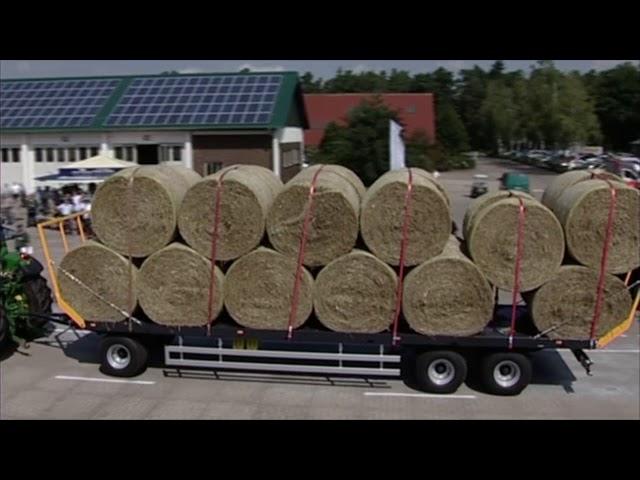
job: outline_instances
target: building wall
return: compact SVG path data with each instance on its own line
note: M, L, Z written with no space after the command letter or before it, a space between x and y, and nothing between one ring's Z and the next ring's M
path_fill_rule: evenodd
M0 166L0 185L16 182L24 185L28 192L33 192L38 184L34 179L38 176L56 173L61 166L73 164L70 159L72 149L78 161L92 155L79 156L89 148L94 153L115 157L116 148L152 144L181 146L181 164L192 168L201 174L207 174L206 164L217 164L216 168L239 163L260 165L280 174L284 182L300 171L304 146L303 129L294 127L286 127L273 132L216 132L208 133L177 131L158 132L151 131L87 133L0 135L1 148L20 148L20 162L3 162ZM52 158L47 157L48 151L54 152ZM128 161L132 158L121 158ZM42 149L42 154L36 154Z
M193 151L193 169L203 176L230 165L243 164L258 165L273 170L272 157L272 137L268 135L233 135L211 134L213 135L193 135L192 139Z
M5 148L21 148L20 162L14 163L0 163L0 185L9 184L15 182L23 184L28 192L33 192L37 184L34 178L42 175L56 173L59 167L75 163L70 160L71 150L75 150L76 160L81 160L91 155L80 156L84 152L77 150L90 148L92 153L114 157L114 149L119 146L148 145L159 145L180 146L181 159L180 164L191 167L191 132L179 131L126 131L124 132L85 133L60 133L6 134L0 135L0 147ZM39 149L53 149L53 158L48 158L45 151L42 157L36 154Z

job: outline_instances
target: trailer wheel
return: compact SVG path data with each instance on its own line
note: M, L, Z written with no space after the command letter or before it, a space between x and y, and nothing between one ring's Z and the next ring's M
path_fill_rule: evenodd
M147 365L148 351L146 347L135 339L128 337L112 336L108 336L102 341L101 348L101 364L100 371L107 375L119 377L132 377L141 373L145 370Z
M10 342L10 337L8 319L5 315L4 308L0 304L0 355L4 349Z
M464 357L456 352L443 350L441 351L430 351L422 353L417 357L415 376L418 387L422 390L431 393L454 393L465 380L467 373L467 365Z
M481 379L486 392L497 395L510 396L517 395L523 391L531 381L532 373L532 368L530 360L524 355L520 353L502 352L489 354L482 359Z

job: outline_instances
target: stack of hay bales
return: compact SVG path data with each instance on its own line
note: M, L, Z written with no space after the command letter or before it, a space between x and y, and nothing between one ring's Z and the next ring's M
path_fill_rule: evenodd
M597 325L596 336L602 335L624 319L631 308L631 297L623 282L614 275L626 273L640 266L640 193L624 184L620 178L610 173L577 171L558 175L545 191L543 201L556 215L564 231L567 255L564 266L550 280L537 290L524 296L530 307L532 320L540 331L547 331L551 338L590 339L590 331L598 293L598 282L607 228L611 198L611 188L615 190L616 202L603 289L601 313Z
M177 221L179 209L186 192L202 178L195 171L179 166L138 166L125 169L111 176L98 187L92 203L92 225L98 241L89 241L68 253L61 262L58 275L62 297L85 319L95 322L117 322L127 319L125 315L109 304L113 304L124 313L133 314L140 299L143 304L145 312L152 320L165 325L191 325L195 321L205 323L197 303L189 306L182 300L179 307L190 307L179 316L173 302L190 288L202 291L204 282L208 291L208 277L189 285L195 276L186 266L206 272L207 267L195 258L196 253L183 246L168 245L178 238ZM180 295L171 292L170 282L184 289ZM174 263L165 259L181 256L180 260ZM222 287L222 277L218 272L216 277ZM221 298L216 305L217 311L221 309Z
M494 192L472 201L463 221L464 244L451 235L451 207L448 195L433 176L417 168L387 172L367 189L353 172L337 165L318 165L305 169L284 185L269 169L239 164L203 178L181 167L132 167L112 176L98 189L92 209L93 223L99 242L91 241L67 254L60 267L90 287L92 292L59 273L62 295L82 316L91 321L119 321L125 317L106 303L110 302L128 313L137 303L151 321L168 326L202 326L217 318L224 309L236 323L246 328L285 330L289 325L297 273L300 280L293 329L304 325L313 314L326 329L348 333L377 333L390 330L400 294L406 327L420 334L460 336L480 333L493 317L493 287L509 290L513 287L519 212L521 201L526 210L520 289L528 303L536 326L553 337L587 338L591 312L595 303L600 258L608 207L609 183L582 172L560 175L545 192L543 204L523 192ZM640 200L637 193L610 176L618 200L599 334L611 328L631 306L623 283L614 275L639 266ZM398 270L410 177L411 197L403 291L399 292ZM298 265L303 225L309 210L312 184L315 190L301 270ZM212 241L218 201L216 253L212 260ZM562 266L563 258L577 264Z

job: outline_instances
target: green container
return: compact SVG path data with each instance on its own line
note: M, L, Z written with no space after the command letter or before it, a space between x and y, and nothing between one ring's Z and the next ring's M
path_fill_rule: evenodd
M520 173L511 172L503 174L500 180L501 182L501 189L508 190L516 190L528 193L530 193L530 184L528 175Z

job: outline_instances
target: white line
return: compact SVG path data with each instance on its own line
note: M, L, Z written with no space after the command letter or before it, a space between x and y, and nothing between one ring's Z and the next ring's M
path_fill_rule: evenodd
M599 350L594 350L588 351L586 352L593 353L640 353L640 349L624 349L612 350L606 349L603 349Z
M109 379L97 378L83 377L69 376L59 375L54 378L62 380L70 380L91 381L95 382L116 383L124 383L146 385L152 385L156 383L155 381L129 380Z
M382 392L381 392L362 392L366 396L379 396L402 397L429 398L457 399L474 399L477 397L473 395L445 395L431 394L409 393Z

